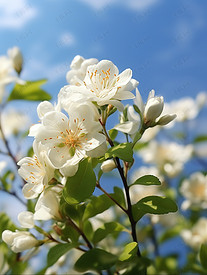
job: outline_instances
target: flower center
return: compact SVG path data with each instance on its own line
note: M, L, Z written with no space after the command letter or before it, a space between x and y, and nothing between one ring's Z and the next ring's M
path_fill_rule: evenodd
M58 147L62 147L66 146L69 148L69 152L72 157L75 153L76 148L82 148L82 143L88 139L86 137L85 139L86 133L83 132L82 123L86 120L84 119L81 121L80 122L78 118L76 119L74 119L74 130L68 129L65 130L65 132L61 132L61 137L63 142L61 142L58 146Z

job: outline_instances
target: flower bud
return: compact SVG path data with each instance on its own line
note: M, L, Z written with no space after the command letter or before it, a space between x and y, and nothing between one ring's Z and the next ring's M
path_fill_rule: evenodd
M18 74L20 74L22 70L23 62L23 57L21 52L19 48L18 47L14 47L8 50L8 55L11 60L12 60L14 69L15 69Z
M9 230L5 230L2 234L2 240L9 245L10 245L13 252L18 253L28 249L30 249L38 245L39 242L33 235L26 231L19 231L13 232Z
M34 216L32 212L28 211L24 211L20 213L19 212L18 218L19 224L20 222L21 227L28 228L33 228L34 226L34 220L33 216Z
M109 160L104 161L101 166L101 169L104 173L112 171L115 167L116 169L116 165L113 159L109 159Z
M161 114L163 110L164 105L164 101L162 96L160 97L152 97L148 100L146 105L145 107L144 114L144 118L146 123L149 122L154 122L156 118L158 118Z

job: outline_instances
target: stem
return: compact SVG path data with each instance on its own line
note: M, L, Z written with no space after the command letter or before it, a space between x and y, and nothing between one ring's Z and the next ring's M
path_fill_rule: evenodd
M123 168L121 167L119 158L115 158L117 163L117 167L123 183L125 191L127 202L128 207L127 212L131 225L132 232L131 233L132 237L134 242L138 243L136 232L136 223L133 217L132 210L132 206L129 192L129 188L127 182L127 181L124 175ZM141 257L141 253L138 246L137 254L140 258Z
M127 214L131 225L132 233L131 231L132 238L134 242L138 243L136 232L136 223L133 217L132 210L132 206L129 192L129 188L127 182L127 180L124 174L123 168L121 166L120 161L118 157L117 157L113 159L115 160L115 161L124 186L127 202L128 209L126 210L126 214ZM106 139L112 148L114 146L113 142L110 138L106 130L105 125L105 120L104 122L100 121L101 124L103 128L104 133L106 137ZM137 253L138 257L141 257L141 253L138 245L138 248ZM127 173L128 167L125 173L126 173L127 176ZM102 114L103 116L103 113Z
M99 189L108 197L118 206L126 213L127 213L127 210L124 208L112 197L111 196L107 191L102 188L99 182L97 182L96 185L97 188Z
M82 236L86 243L89 249L92 249L93 247L92 245L82 230L74 223L70 217L67 217L67 220L70 225L73 226L74 229Z

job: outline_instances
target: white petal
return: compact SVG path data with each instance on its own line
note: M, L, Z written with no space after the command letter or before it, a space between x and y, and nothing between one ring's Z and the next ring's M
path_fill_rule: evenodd
M54 106L48 101L44 101L40 103L37 108L37 113L40 119L42 119L45 114L51 111L54 111Z
M133 99L135 98L134 94L129 91L119 91L119 89L113 98L116 99L120 100Z
M135 105L137 105L137 106L142 114L144 113L144 107L145 109L144 104L145 103L143 103L141 95L137 88L136 89L136 97L134 101Z
M70 164L66 165L68 164L64 165L65 166L61 168L60 171L65 177L71 177L75 175L78 169L78 164L74 165L68 165Z
M40 194L38 193L33 190L34 184L33 184L28 183L24 185L22 190L23 194L26 199L31 199L35 198Z
M116 125L114 128L115 129L122 132L129 134L134 134L138 129L137 125L135 123L131 121L126 121L128 122L125 122L121 124Z
M125 70L120 74L118 75L119 79L120 80L118 80L116 85L119 86L123 86L127 84L130 80L132 76L132 71L131 69L127 69Z
M21 226L25 228L33 228L34 226L34 224L33 213L29 211L24 211L20 213L19 212L18 219L18 220Z

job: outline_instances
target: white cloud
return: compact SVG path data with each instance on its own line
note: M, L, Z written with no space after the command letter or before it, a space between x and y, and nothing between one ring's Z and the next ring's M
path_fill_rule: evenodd
M58 45L58 47L68 47L74 45L76 41L74 35L68 32L64 32L66 33L62 33L59 38Z
M1 0L0 3L0 28L18 29L25 25L25 24L37 15L37 9L32 6L28 1L29 0Z
M130 9L138 11L142 11L161 1L159 0L127 0L129 1L123 0L78 0L80 1L87 4L96 10L102 10L112 5L118 5L126 7Z

